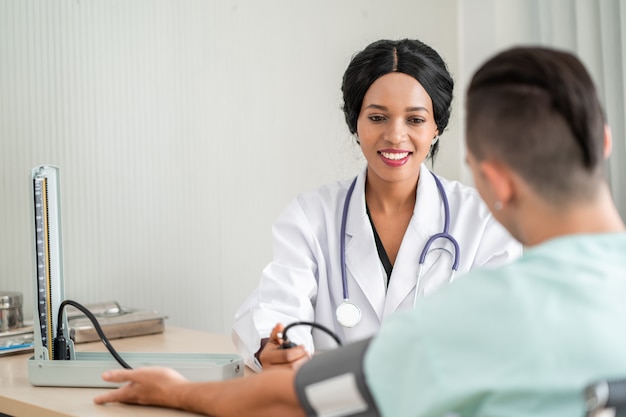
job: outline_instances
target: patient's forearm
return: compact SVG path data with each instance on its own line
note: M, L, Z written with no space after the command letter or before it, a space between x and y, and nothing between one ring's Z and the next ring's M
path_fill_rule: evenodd
M171 398L173 407L217 417L274 416L301 416L305 415L298 402L294 387L295 372L291 370L270 370L247 377L220 382L200 383L185 383L174 387Z

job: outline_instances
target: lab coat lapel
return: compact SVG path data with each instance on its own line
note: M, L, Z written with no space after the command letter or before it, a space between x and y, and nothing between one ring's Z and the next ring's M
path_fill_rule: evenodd
M365 302L358 299L363 294L378 316L382 320L386 292L379 259L371 226L365 207L364 191L366 174L364 170L359 176L351 199L346 226L346 268L348 276L353 278L353 280L348 279L348 291L353 302L360 303ZM359 288L351 288L355 281Z
M413 215L403 238L393 270L387 294L383 317L386 317L396 311L401 304L412 305L417 278L420 255L429 237L439 232L443 224L442 202L435 182L430 172L424 164L421 167ZM431 254L424 266L420 288L420 296L423 291L425 278L433 264L434 258ZM435 241L433 247L437 246Z

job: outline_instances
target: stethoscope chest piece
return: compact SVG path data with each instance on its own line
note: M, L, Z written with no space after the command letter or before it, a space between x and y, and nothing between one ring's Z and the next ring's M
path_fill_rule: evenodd
M358 306L350 301L345 300L336 308L336 317L338 322L343 326L349 328L355 327L361 320L361 312Z

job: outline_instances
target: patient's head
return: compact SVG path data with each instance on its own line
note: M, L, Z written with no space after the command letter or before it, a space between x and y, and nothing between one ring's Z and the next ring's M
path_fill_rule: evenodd
M528 47L507 50L490 59L475 73L467 92L466 133L468 156L476 161L495 160L500 161L521 177L536 194L550 204L557 206L593 199L598 190L598 184L604 181L604 115L592 79L581 62L571 53L544 48Z

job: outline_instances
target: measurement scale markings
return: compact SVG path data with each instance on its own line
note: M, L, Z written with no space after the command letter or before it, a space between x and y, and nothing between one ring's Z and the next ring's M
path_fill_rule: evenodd
M53 330L52 326L53 320L53 315L51 303L51 271L50 248L49 221L48 199L47 178L35 178L35 205L36 237L37 255L39 312L42 343L47 349L49 359L53 359L53 347L51 341L53 337Z

